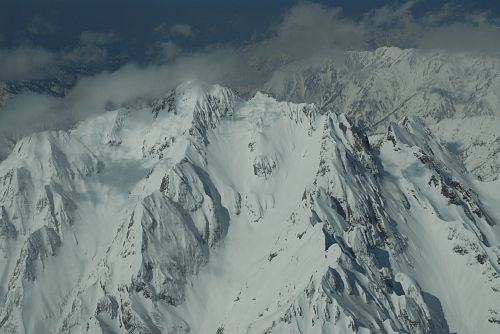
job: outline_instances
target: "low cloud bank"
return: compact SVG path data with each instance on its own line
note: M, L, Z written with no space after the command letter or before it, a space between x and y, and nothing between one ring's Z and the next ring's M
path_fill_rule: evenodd
M416 17L413 12L419 1L411 1L399 6L385 6L367 13L358 21L343 16L342 10L311 3L298 4L285 13L281 21L269 28L268 36L262 40L249 42L242 46L226 45L208 46L195 52L185 50L175 43L175 38L189 39L195 37L195 29L185 24L162 25L153 32L162 35L157 42L149 51L153 56L152 64L141 66L132 62L113 72L104 72L94 76L81 78L65 97L61 99L30 93L19 94L10 100L0 114L0 132L19 131L26 133L40 129L62 127L113 108L147 103L183 82L192 79L199 79L211 83L217 83L238 89L244 93L259 87L282 65L292 63L320 64L326 59L341 59L344 50L364 50L384 46L410 47L424 49L442 49L451 52L466 52L483 53L493 56L500 54L500 31L497 25L497 20L486 13L461 14L461 7L445 6L437 11ZM108 56L107 47L119 38L111 33L82 32L78 47L58 53L50 52L36 47L22 46L16 49L0 50L0 81L37 78L63 63L80 63L101 61Z

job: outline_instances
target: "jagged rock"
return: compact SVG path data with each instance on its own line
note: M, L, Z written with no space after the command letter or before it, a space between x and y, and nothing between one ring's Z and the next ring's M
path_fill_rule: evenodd
M20 140L9 157L0 163L0 333L149 333L335 333L392 332L401 333L498 332L497 309L500 281L497 221L500 215L495 201L498 197L496 184L472 180L454 153L447 150L420 121L409 118L390 124L386 134L373 143L348 116L311 105L280 102L260 92L246 102L226 88L191 81L168 93L146 110L121 109L90 118L68 132L43 132ZM373 101L359 101L357 108L367 108ZM355 61L369 62L369 53Z
M343 58L333 57L318 65L301 64L280 67L265 85L265 89L281 100L316 103L323 110L332 110L337 113L345 113L358 124L363 124L371 134L383 132L389 124L405 116L417 116L423 119L427 125L433 128L435 136L440 138L459 153L469 171L485 180L493 180L497 178L500 170L499 145L499 115L497 106L500 102L500 95L498 91L499 79L496 75L500 66L499 58L477 54L453 54L440 50L426 51L415 49L400 49L396 47L382 47L372 51L346 51Z

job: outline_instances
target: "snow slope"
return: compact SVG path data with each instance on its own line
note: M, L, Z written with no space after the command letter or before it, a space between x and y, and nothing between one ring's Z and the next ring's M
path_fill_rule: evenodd
M121 109L84 121L71 131L40 132L19 141L8 158L0 163L0 333L451 333L497 333L500 329L500 221L498 181L481 182L471 177L452 151L440 144L420 121L404 118L400 123L391 123L379 141L370 143L365 133L342 114L326 113L315 105L280 102L260 92L246 102L228 88L194 81L181 85L144 110Z
M404 116L416 116L422 119L427 126L431 127L437 138L445 143L453 146L463 158L466 167L476 175L486 180L495 180L500 172L498 130L500 126L500 61L498 57L476 54L454 53L436 50L401 49L394 47L384 47L371 51L350 51L345 53L342 58L337 55L331 59L326 58L321 64L293 63L280 67L266 84L264 89L280 99L298 102L314 102L323 109L346 114L358 124L363 122L370 134L384 132L391 121L396 121ZM456 128L466 128L467 135L463 138L456 134Z

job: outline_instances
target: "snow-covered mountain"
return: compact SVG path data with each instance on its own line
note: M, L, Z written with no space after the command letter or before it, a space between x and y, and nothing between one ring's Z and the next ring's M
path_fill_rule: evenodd
M103 71L117 69L122 60L118 58L116 60L88 65L69 64L56 67L47 71L46 75L37 78L18 80L0 81L0 115L11 100L20 94L24 93L45 95L49 97L62 98L75 86L81 77L94 75ZM45 120L41 118L41 123L36 125L31 125L26 128L20 128L18 124L13 126L9 124L0 127L0 161L5 159L7 155L11 152L16 142L21 138L34 131L34 126L39 131L49 129L60 128L66 125L67 121L63 125L59 124L53 124L54 121ZM0 116L0 121L7 122Z
M357 123L362 122L370 134L383 133L391 121L395 121L404 116L418 116L431 128L437 137L460 155L469 171L486 180L496 179L500 171L500 79L500 58L485 55L453 53L442 51L424 51L416 49L401 49L394 47L385 47L370 51L350 51L321 61L322 65L303 63L292 63L277 70L265 86L265 90L282 100L298 102L313 102L324 109L331 109L339 113L345 113Z
M441 145L421 122L407 118L387 126L384 135L373 142L345 116L308 104L283 103L259 92L247 102L228 89L190 81L165 95L146 110L121 109L86 120L70 131L41 132L19 140L9 157L0 164L0 333L418 333L497 333L500 329L500 238L499 181L481 182L470 176L452 151Z
M351 51L318 56L311 60L294 61L292 57L280 54L270 58L252 59L251 63L257 73L264 73L264 84L249 83L239 80L242 84L236 88L241 94L252 95L256 91L264 91L282 101L315 103L320 109L344 113L358 125L362 124L368 135L382 134L390 123L406 116L417 116L432 130L438 140L459 156L469 171L483 180L496 180L500 172L500 80L500 57L471 53L457 53L435 50L402 49L395 47L383 47L372 51ZM116 69L122 63L118 60L92 68L65 66L46 78L16 82L0 83L0 111L9 98L20 92L28 91L62 97L75 85L80 75L92 75L104 69ZM0 134L0 160L4 159L20 136L19 131L5 131ZM44 128L60 128L55 125L43 124Z

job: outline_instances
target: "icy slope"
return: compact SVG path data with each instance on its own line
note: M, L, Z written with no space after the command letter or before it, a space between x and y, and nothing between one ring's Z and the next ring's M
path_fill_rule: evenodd
M315 105L280 102L260 93L245 102L228 89L191 81L166 94L148 109L136 110L121 109L86 121L70 132L44 132L22 139L0 167L0 302L0 333L430 333L496 333L500 328L500 240L498 198L498 183L473 181L451 151L439 144L420 122L407 119L389 126L384 137L371 145L365 134L343 115L322 113Z
M286 101L313 102L325 109L331 109L339 113L345 113L357 123L362 121L371 133L382 133L391 121L395 121L404 116L419 116L428 126L432 126L436 136L459 150L468 169L484 179L495 179L500 171L498 132L500 128L500 79L498 75L500 68L500 58L483 55L450 53L445 51L424 51L416 49L401 49L393 47L384 47L371 51L348 51L340 61L338 56L325 60L322 66L292 63L279 68L265 86L265 90ZM457 126L469 128L466 138L457 139L454 133ZM490 151L477 154L478 142L490 147Z

